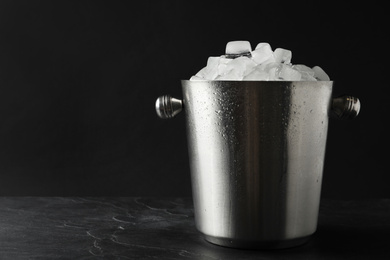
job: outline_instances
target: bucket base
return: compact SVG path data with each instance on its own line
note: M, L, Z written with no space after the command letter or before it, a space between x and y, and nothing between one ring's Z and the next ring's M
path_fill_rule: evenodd
M215 237L203 234L205 240L213 244L221 246L233 248L248 249L280 249L294 247L299 246L305 244L309 240L311 236L307 236L293 239L280 240L272 241L257 241L235 240L227 238Z

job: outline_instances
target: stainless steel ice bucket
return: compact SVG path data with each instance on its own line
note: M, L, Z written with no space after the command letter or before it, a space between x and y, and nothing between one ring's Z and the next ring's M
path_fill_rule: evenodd
M166 95L158 98L156 102L156 111L161 118L174 117L183 107L186 115L188 143L196 226L208 242L224 246L243 248L282 248L294 246L304 243L315 232L317 224L329 115L341 118L353 118L359 113L360 103L357 98L346 96L332 99L332 81L302 82L270 81L194 81L182 80L183 99L179 100Z

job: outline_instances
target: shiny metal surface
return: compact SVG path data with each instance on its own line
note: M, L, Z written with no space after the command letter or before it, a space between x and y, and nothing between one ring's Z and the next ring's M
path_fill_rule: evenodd
M303 243L316 231L329 116L332 106L337 107L331 99L333 81L301 82L273 81L194 81L182 80L183 104L187 122L187 134L196 225L198 229L209 242L224 246L244 248L281 248L295 246Z
M160 96L156 101L155 106L157 115L161 118L164 119L171 118L173 117L182 111L182 101L178 99L174 98L169 95L163 95L165 96Z
M354 97L346 95L334 98L333 97L332 107L332 111L334 116L340 119L352 119L356 117L359 114L361 105L359 99L355 97Z
M196 224L198 229L207 236L220 239L211 242L226 244L226 238L234 246L248 243L260 247L276 241L287 241L311 235L316 230L328 123L328 112L331 104L332 82L240 82L216 81L202 82L182 81L183 98L188 128L188 140Z

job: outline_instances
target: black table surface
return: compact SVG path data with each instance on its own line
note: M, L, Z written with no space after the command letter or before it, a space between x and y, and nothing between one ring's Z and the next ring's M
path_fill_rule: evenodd
M190 198L170 198L120 197L0 197L0 259L390 259L390 199L350 201L326 200L321 201L318 229L309 242L296 248L277 250L243 250L221 247L206 242L195 228L192 202Z

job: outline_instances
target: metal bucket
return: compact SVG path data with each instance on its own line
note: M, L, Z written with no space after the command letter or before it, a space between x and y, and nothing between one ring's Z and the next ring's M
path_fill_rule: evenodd
M271 81L194 81L182 80L183 101L166 95L158 98L156 102L156 111L161 118L174 117L183 107L186 115L188 143L196 227L209 242L227 247L248 248L284 248L303 244L316 231L329 116L332 112L338 118L353 118L359 113L360 103L358 99L348 96L332 99L332 81L303 82Z

